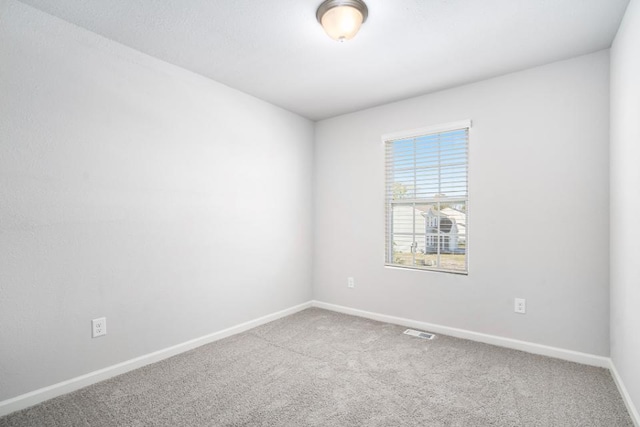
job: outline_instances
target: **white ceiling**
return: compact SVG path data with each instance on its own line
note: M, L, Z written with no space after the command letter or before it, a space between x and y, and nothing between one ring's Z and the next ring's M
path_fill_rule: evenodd
M195 72L314 120L321 119L591 52L610 47L629 0L367 0L370 17L354 40L341 44L329 39L316 21L315 12L320 0L21 0L25 3L135 49Z

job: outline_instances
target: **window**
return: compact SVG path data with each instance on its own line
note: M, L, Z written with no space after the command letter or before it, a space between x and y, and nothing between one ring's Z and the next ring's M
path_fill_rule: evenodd
M426 129L398 133L384 136L386 173L385 187L386 231L385 264L391 266L467 274L468 224L468 143L471 121L464 121Z

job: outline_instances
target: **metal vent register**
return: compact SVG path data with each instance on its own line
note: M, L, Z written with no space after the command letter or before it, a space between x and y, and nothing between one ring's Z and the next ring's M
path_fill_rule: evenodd
M409 329L408 329L404 331L404 334L420 338L432 340L435 336L436 335L429 333L420 331Z

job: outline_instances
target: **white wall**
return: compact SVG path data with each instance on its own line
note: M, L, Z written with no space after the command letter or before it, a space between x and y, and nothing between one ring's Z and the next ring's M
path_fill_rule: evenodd
M0 3L0 261L0 396L2 400L311 300L311 207L313 122L229 88L144 55L11 0ZM108 318L108 336L91 340L90 319L100 316Z
M605 356L609 353L608 184L609 51L601 52L319 122L316 127L314 296L317 300L385 314ZM384 268L384 155L381 134L462 120L473 119L470 141L469 276ZM513 297L527 298L527 315L513 313ZM347 276L355 277L356 289L347 289Z
M636 408L640 408L640 274L637 264L640 259L640 224L637 217L640 205L640 90L640 1L631 0L622 23L611 49L611 180L610 184L611 204L610 216L611 220L611 265L611 356L618 371Z

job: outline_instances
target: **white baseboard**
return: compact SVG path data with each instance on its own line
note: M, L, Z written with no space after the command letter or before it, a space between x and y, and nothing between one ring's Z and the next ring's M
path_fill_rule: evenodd
M223 330L120 363L0 402L0 416L29 407L44 401L159 361L212 342L237 334L303 310L312 306L333 311L447 335L561 359L609 369L634 423L636 427L640 427L640 416L628 393L616 368L610 358L517 340L403 318L376 313L318 301L310 301Z
M494 345L498 346L551 357L588 365L606 368L610 368L610 358L569 350L523 341L466 330L397 317L336 305L314 300L311 304L316 307L388 323L396 324L427 331Z
M237 334L311 307L311 302L306 302L223 330L145 355L55 384L5 400L0 402L0 416L6 415L12 412L26 408L47 400L79 389L127 372L159 361L212 342Z
M312 306L337 312L408 327L494 345L569 361L609 369L616 385L622 397L632 421L636 427L640 427L640 415L631 398L611 358L523 341L434 324L361 310L314 300Z
M417 329L494 345L569 361L609 369L616 385L622 397L632 421L636 427L640 427L640 415L631 398L611 358L523 341L434 324L398 317L381 314L323 302L314 300L311 306L337 312Z
M636 427L640 427L640 414L634 404L615 366L615 365L612 359L609 368L612 376L621 395L626 406L630 416L633 422Z

